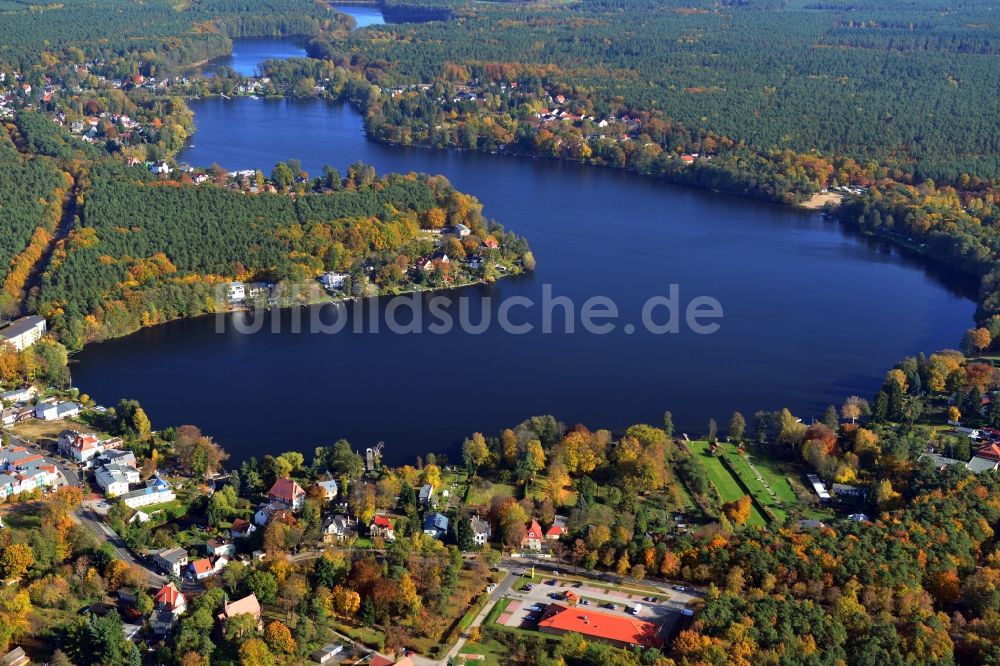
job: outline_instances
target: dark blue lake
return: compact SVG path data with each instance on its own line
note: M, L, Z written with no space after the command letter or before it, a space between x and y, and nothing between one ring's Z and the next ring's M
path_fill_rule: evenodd
M106 405L124 396L139 399L157 426L194 422L221 442L235 459L292 449L306 452L345 436L359 448L385 440L387 460L397 464L429 451L455 452L462 439L476 430L491 434L535 414L551 413L566 423L620 429L637 422L659 423L664 409L671 409L680 429L703 433L710 417L726 423L731 412L787 407L807 420L852 394L871 397L887 369L903 356L954 346L972 321L974 284L878 241L862 238L809 212L670 185L625 173L564 163L490 155L386 146L365 139L360 116L349 107L317 101L274 101L245 99L192 101L198 131L178 159L200 165L270 170L276 161L295 157L314 175L327 163L342 170L359 159L385 171L440 173L484 202L486 214L529 239L538 263L533 275L450 294L492 298L489 304L473 299L470 320L487 312L495 319L501 303L514 296L530 298L537 307L513 310L511 319L536 326L530 334L512 335L493 326L481 334L462 333L398 335L387 331L328 335L289 332L289 310L266 316L281 317L282 333L216 333L216 318L178 321L84 349L73 368L75 384ZM670 284L678 285L682 307L698 296L713 296L725 310L718 333L656 335L642 328L627 334L625 323L639 324L646 299L667 294ZM621 312L614 332L604 335L562 332L562 310L555 317L557 333L541 332L543 290L547 284L555 296L567 296L578 311L590 296L608 296ZM458 305L445 309L458 319ZM367 304L378 313L385 304Z

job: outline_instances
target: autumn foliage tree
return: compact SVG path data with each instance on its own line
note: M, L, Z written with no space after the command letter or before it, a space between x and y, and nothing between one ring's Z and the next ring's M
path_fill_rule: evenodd
M722 511L731 522L736 525L742 525L746 523L750 516L751 512L751 500L749 496L745 495L739 499L722 504Z

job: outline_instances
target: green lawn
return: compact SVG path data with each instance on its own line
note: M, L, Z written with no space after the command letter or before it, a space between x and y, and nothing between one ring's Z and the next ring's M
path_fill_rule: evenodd
M787 478L773 461L763 458L753 457L749 454L741 455L735 447L727 447L725 455L735 471L757 501L771 510L779 519L783 519L789 510L798 504L798 499ZM760 475L772 490L773 494L760 482L754 472L753 467L757 469Z
M508 496L517 497L517 492L515 487L509 484L487 482L481 488L474 482L470 488L466 504L470 506L489 506L494 496Z
M494 638L483 636L480 642L467 642L460 651L458 663L465 663L469 665L500 666L510 663L509 651L505 645ZM473 659L461 660L462 655L482 655L483 659Z
M730 473L717 457L709 453L709 445L707 441L701 440L693 440L687 443L697 459L706 470L711 481L717 489L723 502L729 502L739 500L745 495L734 475ZM765 519L755 507L751 507L751 514L747 525L766 525Z

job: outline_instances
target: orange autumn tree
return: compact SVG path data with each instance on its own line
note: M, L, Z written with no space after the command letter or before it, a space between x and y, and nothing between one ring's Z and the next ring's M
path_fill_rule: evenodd
M742 525L746 523L750 516L751 512L751 501L750 497L745 495L739 499L734 501L723 503L722 508L723 513L734 525Z

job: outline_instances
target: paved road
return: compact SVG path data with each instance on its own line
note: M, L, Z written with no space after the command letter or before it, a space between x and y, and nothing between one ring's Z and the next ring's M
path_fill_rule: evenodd
M162 587L169 579L137 559L123 541L102 519L99 513L94 510L94 502L86 499L72 516L74 520L90 530L100 543L109 543L119 559L143 571L151 587ZM86 494L89 489L81 481L79 468L59 458L51 456L48 450L16 435L11 435L12 442L45 456L47 461L55 466L63 478L62 485L82 487Z

